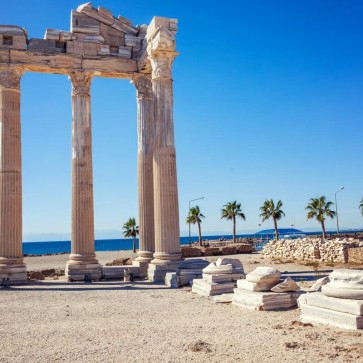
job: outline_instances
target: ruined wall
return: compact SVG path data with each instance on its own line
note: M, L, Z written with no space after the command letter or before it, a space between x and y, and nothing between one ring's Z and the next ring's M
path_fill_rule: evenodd
M263 248L263 253L266 257L273 258L277 258L285 260L310 261L339 262L344 263L348 262L348 252L349 248L358 247L363 247L363 242L352 238L343 239L325 240L318 238L301 238L303 239L288 240L271 241Z
M349 248L348 251L348 260L350 263L363 264L363 247L357 247L355 248Z

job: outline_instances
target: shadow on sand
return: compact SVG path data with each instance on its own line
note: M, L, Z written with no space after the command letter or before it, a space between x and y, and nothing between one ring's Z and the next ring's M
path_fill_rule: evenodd
M46 280L44 281L32 281L27 284L21 285L12 285L12 287L0 289L3 292L11 292L15 291L19 292L26 291L50 291L48 292L57 291L79 291L86 291L90 292L95 291L122 291L127 290L131 291L140 290L149 290L168 289L168 287L161 283L155 283L148 281L143 281L125 282L116 280L114 281L97 282L87 283L82 282L52 281Z

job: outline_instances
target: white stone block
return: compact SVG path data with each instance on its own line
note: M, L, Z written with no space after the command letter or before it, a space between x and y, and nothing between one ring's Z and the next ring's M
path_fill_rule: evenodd
M213 297L213 302L216 303L232 303L233 298L234 294L232 293L227 293L225 294L217 295Z
M337 311L359 316L363 316L363 300L343 299L325 296L322 292L316 292L315 293L311 293L303 295L299 298L299 302L309 305L323 308Z
M219 295L225 293L231 293L233 292L234 284L233 282L219 283L221 284L209 283L202 279L194 279L193 281L192 292L205 296L210 296Z
M202 276L204 280L210 283L217 283L232 282L232 279L231 274L214 275L208 274L203 274Z
M232 304L242 307L250 309L263 311L278 310L283 310L291 308L297 306L297 299L301 293L297 292L278 293L270 292L258 292L243 290L239 288L234 289L234 294Z
M300 288L297 284L292 278L288 276L284 281L278 284L271 288L271 291L276 292L288 292L299 291L300 289Z
M299 305L301 310L301 314L300 318L302 322L307 323L320 324L338 327L338 328L351 329L355 330L359 329L363 329L363 317L345 313L338 311L310 305L304 303L304 301L299 299Z

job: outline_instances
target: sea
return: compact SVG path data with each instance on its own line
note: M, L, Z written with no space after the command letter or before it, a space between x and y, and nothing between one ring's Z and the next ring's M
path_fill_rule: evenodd
M23 255L42 255L53 254L70 253L71 249L71 241L46 241L42 242L23 242ZM95 241L95 252L104 251L132 250L133 239L99 239ZM203 241L214 240L219 240L220 238L231 239L233 235L215 235L211 236L203 236ZM262 238L257 234L240 234L235 236L238 238ZM189 245L189 236L184 237L180 237L180 245ZM322 232L303 232L307 235L318 235ZM190 239L191 243L198 241L198 237L193 235ZM274 237L272 235L267 237L263 238L262 244L267 242L269 239ZM341 231L341 233L363 232L363 230L350 231ZM138 248L139 241L136 238L136 247ZM326 233L335 233L329 231Z

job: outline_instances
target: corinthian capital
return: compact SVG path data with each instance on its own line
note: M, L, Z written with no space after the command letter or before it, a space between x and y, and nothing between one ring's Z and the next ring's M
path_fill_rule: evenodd
M152 79L158 78L171 79L171 69L174 58L179 54L175 50L175 38L172 32L164 26L159 26L152 35L149 41L148 50L148 56L151 62L152 68Z
M150 99L153 97L152 88L151 78L150 75L146 74L136 74L131 78L131 83L134 84L137 91L137 98L140 99Z
M0 87L16 89L19 89L20 85L20 81L21 77L24 73L24 72L21 68L9 67L0 67Z
M70 72L69 75L69 79L71 80L72 84L72 95L77 96L85 97L89 97L90 95L90 90L93 73L88 72L84 72L78 71L80 72Z

